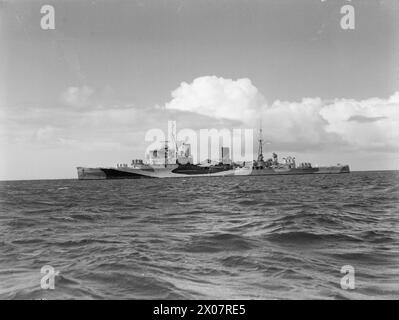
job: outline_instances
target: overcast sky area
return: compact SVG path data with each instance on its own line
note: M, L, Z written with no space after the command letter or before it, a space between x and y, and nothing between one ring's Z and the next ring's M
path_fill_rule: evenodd
M345 163L355 170L399 169L399 0L324 0L211 0L74 1L70 0L49 1L0 1L0 180L63 178L77 178L76 166L112 166L118 163L130 163L131 159L144 157L144 151L150 143L144 140L145 133L152 128L166 128L168 119L177 121L177 129L226 128L258 128L261 118L265 141L264 152L267 158L273 150L282 156L295 155L298 162L311 162L318 165ZM52 4L55 9L55 30L40 29L41 5ZM349 3L355 7L355 30L342 30L340 7Z

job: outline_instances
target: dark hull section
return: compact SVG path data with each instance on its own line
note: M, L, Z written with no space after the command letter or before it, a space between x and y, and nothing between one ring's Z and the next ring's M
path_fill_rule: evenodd
M104 173L106 177L106 179L143 179L152 178L152 177L144 175L131 172L127 172L114 169L101 168L101 169Z
M151 178L151 176L141 174L134 172L128 172L121 170L110 168L89 168L77 167L78 175L78 179L83 180L93 180L116 179L134 179Z
M206 167L195 165L189 164L187 165L179 165L179 167L171 171L171 172L176 174L193 175L198 175L211 174L232 170L232 166L228 165L222 165Z

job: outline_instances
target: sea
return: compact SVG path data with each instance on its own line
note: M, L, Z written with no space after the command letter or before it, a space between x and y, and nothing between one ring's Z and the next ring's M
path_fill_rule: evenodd
M399 171L375 171L333 175L206 177L156 179L83 181L75 180L0 181L0 299L399 299Z

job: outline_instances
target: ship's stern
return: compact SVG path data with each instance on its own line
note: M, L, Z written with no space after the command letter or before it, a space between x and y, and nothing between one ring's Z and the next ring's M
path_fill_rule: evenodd
M81 180L100 180L105 179L107 178L105 173L100 169L102 168L91 168L81 167L77 167L78 179Z

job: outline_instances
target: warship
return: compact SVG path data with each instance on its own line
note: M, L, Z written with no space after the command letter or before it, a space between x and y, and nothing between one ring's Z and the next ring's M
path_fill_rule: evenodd
M114 167L98 167L94 168L86 167L77 167L78 179L83 180L114 179L168 178L177 177L225 176L235 176L250 175L254 176L269 175L293 175L316 174L333 174L350 173L349 165L315 166L308 162L296 164L295 157L290 156L283 158L283 162L279 162L278 155L274 152L271 158L265 160L263 154L263 141L260 129L258 154L256 160L239 163L231 162L229 152L229 148L222 147L220 151L220 160L216 161L208 159L200 163L194 164L190 149L190 144L182 143L179 148L176 143L174 149L170 149L167 140L162 148L150 151L146 156L146 161L139 159L132 160L131 164L118 164Z

